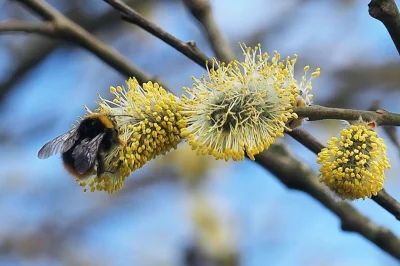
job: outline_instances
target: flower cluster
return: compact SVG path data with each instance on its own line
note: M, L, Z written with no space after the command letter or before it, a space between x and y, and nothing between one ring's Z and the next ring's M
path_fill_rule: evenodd
M159 155L164 154L173 148L176 148L181 139L180 132L184 124L182 121L179 99L155 83L150 82L143 84L143 88L138 84L137 80L132 78L127 81L128 90L120 86L116 87L111 87L110 91L115 97L112 101L105 99L100 96L99 107L96 112L107 115L113 118L116 124L121 143L104 155L105 173L99 177L93 176L84 180L79 180L80 185L85 187L89 186L91 191L102 190L112 193L121 188L125 179L135 170L142 167L145 163Z
M280 54L275 51L271 58L267 53L262 53L260 45L250 48L243 44L241 48L245 59L241 62L235 60L226 65L213 60L215 68L208 70L208 76L199 79L194 78L194 89L185 88L189 95L178 98L167 92L156 83L149 82L140 86L136 79L132 78L127 81L127 88L119 86L109 88L115 99L107 100L99 95L98 108L93 112L86 107L88 115L96 114L110 120L108 127L115 127L119 141L111 150L101 151L100 159L88 177L78 177L79 185L91 191L105 191L112 193L122 188L124 180L133 172L155 157L177 147L182 137L187 137L190 146L200 155L210 154L217 159L243 160L247 156L254 161L255 155L268 148L279 137L283 137L284 130L290 130L302 122L294 112L292 107L310 105L312 96L309 92L312 88L310 80L319 75L319 68L307 78L308 66L304 68L305 73L299 84L294 77L294 66L298 56L281 61ZM97 177L98 168L102 167L101 174Z
M189 96L182 96L182 113L187 127L183 128L182 135L188 138L189 143L200 155L211 154L217 159L234 160L243 160L246 154L253 161L255 155L266 149L274 142L277 137L283 137L284 130L289 130L288 123L298 118L291 108L297 103L310 104L311 95L307 93L311 88L311 78L307 80L305 75L299 85L294 77L294 66L297 56L292 59L288 58L284 61L280 61L280 54L275 51L271 59L267 53L262 53L260 45L252 49L242 44L244 62L233 61L226 65L215 61L216 68L208 70L208 75L198 79L193 77L194 84L192 89L185 88ZM319 69L312 74L312 78L319 75Z
M312 80L320 75L319 67L308 76L309 66L304 67L304 73L299 83L294 77L294 67L298 56L281 60L280 54L275 51L271 57L266 53L262 53L260 45L250 48L243 44L242 48L244 60L240 62L235 60L226 64L213 60L213 68L208 70L207 75L200 78L193 77L193 88L183 88L188 93L179 98L167 92L156 83L149 82L140 86L136 79L128 79L126 89L120 86L110 88L115 99L109 100L100 97L99 108L94 112L111 118L117 129L120 143L102 155L105 172L99 177L93 174L91 177L79 180L79 184L84 187L89 187L91 191L102 190L112 193L120 189L125 179L134 171L150 160L175 148L182 138L186 138L197 155L211 155L218 159L241 161L247 156L253 160L257 154L270 147L283 133L299 126L304 119L293 112L293 108L312 105ZM361 120L340 132L340 138L332 138L318 156L317 162L321 165L319 179L341 198L350 200L374 196L382 189L384 181L384 171L390 167L386 154L386 146L371 127L372 123L366 123ZM88 114L93 113L87 108Z
M266 53L262 53L260 45L250 48L242 44L244 60L240 62L235 60L226 64L213 60L214 67L208 70L208 75L198 78L193 77L193 88L183 88L188 94L178 98L155 83L149 82L140 86L136 79L132 78L127 81L127 88L119 86L109 88L115 99L110 100L100 97L99 108L92 112L87 108L87 113L103 115L110 119L118 132L119 143L109 151L100 154L104 170L102 176L96 176L94 168L91 177L78 179L80 185L93 191L105 191L112 193L120 189L124 181L132 172L141 167L148 161L177 147L182 138L186 138L197 155L212 155L215 159L242 160L247 156L253 160L257 154L268 148L278 137L282 137L285 130L289 131L300 125L303 119L293 112L294 107L312 105L312 80L320 74L319 67L308 76L309 66L304 67L304 74L299 83L294 77L294 66L298 56L281 60L280 54L275 51L271 57ZM361 120L340 132L340 138L332 138L328 143L328 147L319 152L317 162L321 164L320 173L321 181L343 199L355 199L369 197L376 194L382 189L384 181L384 171L390 167L386 154L386 146L371 127L375 123L366 123ZM42 158L48 155L44 152Z
M328 147L323 149L318 155L317 161L321 166L320 171L321 181L326 185L341 198L351 200L368 197L375 195L382 189L385 177L384 170L390 168L388 159L386 155L386 146L381 138L379 138L374 130L363 124L352 125L348 128L341 130L339 139L335 137L328 141Z

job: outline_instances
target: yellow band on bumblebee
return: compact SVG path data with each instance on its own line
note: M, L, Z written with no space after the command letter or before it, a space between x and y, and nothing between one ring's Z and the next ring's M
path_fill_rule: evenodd
M87 115L86 118L98 118L106 128L114 128L114 125L112 121L108 115L101 114L97 114L93 113L94 114Z

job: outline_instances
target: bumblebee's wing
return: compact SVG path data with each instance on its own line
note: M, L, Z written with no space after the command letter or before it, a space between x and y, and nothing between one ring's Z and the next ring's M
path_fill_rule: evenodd
M69 131L59 136L47 143L39 150L38 154L38 158L43 159L45 159L57 153L61 152L61 153L65 152L71 148L79 137L79 134L76 127Z
M77 145L73 151L72 156L74 158L76 171L80 174L85 174L91 167L95 162L101 142L102 141L105 134L106 133L103 133L98 135L94 138L90 140L91 139L85 139L78 145Z

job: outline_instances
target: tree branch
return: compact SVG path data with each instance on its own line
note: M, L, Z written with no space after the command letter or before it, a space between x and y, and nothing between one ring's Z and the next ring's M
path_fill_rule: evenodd
M54 25L51 23L36 23L14 20L11 20L0 23L0 34L5 33L13 33L18 32L35 33L55 38L59 37L56 32L55 29Z
M42 0L15 0L21 3L46 20L50 20L54 25L55 29L62 38L77 44L94 54L117 71L128 77L136 77L140 83L146 82L153 79L150 76L139 68L133 65L117 52L103 43L98 39L54 9ZM159 84L166 88L165 85Z
M256 156L256 162L267 169L289 188L305 192L320 202L328 209L339 217L341 221L341 227L344 231L357 233L369 240L377 246L399 260L400 258L400 240L388 229L377 225L372 221L360 213L348 203L336 201L329 196L321 185L319 185L314 173L305 165L299 162L281 145L280 146L272 145L269 149Z
M200 22L204 29L212 48L215 53L217 58L225 62L233 61L236 58L230 46L223 37L223 36L216 24L212 11L211 3L207 0L183 0L184 3L194 17Z
M388 31L400 55L400 14L397 6L394 0L373 0L368 4L370 16L382 22Z
M304 130L300 129L296 129L291 132L286 133L306 147L311 151L317 155L325 146L321 143L314 137ZM378 196L373 196L371 199L394 216L398 220L400 220L400 203L398 202L390 195L383 189L376 195Z
M327 119L336 119L352 121L357 120L361 117L366 121L375 121L379 125L387 125L400 126L400 114L390 113L384 110L370 111L365 111L349 109L331 108L315 105L312 106L304 107L295 107L294 112L300 117L308 117L310 121L313 121Z
M150 33L185 55L194 62L204 68L207 64L209 68L213 68L212 59L207 56L200 51L197 47L194 42L184 42L169 34L153 23L149 21L135 10L128 6L124 3L118 0L103 0L106 2L117 10L121 12L121 18L124 20L137 25L146 31Z
M400 203L395 200L392 196L387 193L385 189L382 189L378 194L377 196L373 196L372 198L375 202L386 210L390 213L394 215L396 219L400 221Z

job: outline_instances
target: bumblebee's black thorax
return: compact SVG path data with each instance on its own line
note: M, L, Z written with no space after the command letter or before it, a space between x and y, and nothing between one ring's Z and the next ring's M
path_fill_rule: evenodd
M92 139L102 133L106 133L103 139L100 147L101 151L107 151L111 149L118 141L118 134L115 128L112 121L107 117L104 116L102 117L87 118L81 122L78 129L79 135L79 142L87 138ZM113 125L111 128L110 125Z
M67 151L62 154L62 159L66 165L73 169L76 164L75 159L73 153L75 149L83 140L88 139L93 139L100 134L105 133L105 134L100 144L99 148L96 152L96 157L99 164L102 164L101 152L107 152L119 142L117 129L116 129L113 121L109 117L105 116L96 116L91 117L87 117L80 123L78 127L77 134L79 134L79 137L72 147ZM101 174L103 170L103 165L98 165L98 174ZM94 163L87 172L91 172L95 165Z

